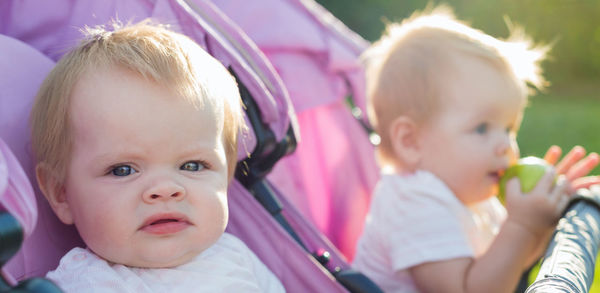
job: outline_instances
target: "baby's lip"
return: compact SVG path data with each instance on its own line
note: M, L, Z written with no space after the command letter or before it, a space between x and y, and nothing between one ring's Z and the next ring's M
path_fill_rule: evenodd
M506 171L507 168L503 168L501 169L496 171L496 173L499 178L503 176Z
M191 224L188 219L184 214L176 212L165 212L163 213L158 213L146 218L142 225L141 224L140 229L154 225L168 223L182 223Z
M501 178L505 171L505 169L502 169L498 170L492 171L488 174L496 180L499 180Z

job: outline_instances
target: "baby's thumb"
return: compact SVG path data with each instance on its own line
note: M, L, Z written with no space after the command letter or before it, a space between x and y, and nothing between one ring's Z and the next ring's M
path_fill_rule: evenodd
M521 195L521 187L520 180L516 177L509 179L506 184L506 196L508 197L512 197L517 195Z

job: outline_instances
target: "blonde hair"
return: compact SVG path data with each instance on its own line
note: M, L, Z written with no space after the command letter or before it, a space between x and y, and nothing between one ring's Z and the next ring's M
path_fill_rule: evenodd
M241 108L241 102L238 89L234 79L221 64L186 36L169 30L163 26L152 24L148 19L137 24L123 26L115 21L112 32L101 27L85 29L86 36L79 45L64 56L46 78L37 95L31 114L32 140L33 149L38 162L46 164L59 182L64 182L71 149L71 131L69 109L71 98L71 92L81 76L87 71L114 66L118 66L132 71L151 81L167 87L197 107L201 107L206 102L214 104L217 110L223 112L223 138L228 166L228 176L231 181L237 160L237 141L238 133L245 125Z
M388 24L385 34L369 48L365 52L361 57L366 67L368 109L369 119L376 131L381 137L379 148L379 156L383 163L389 163L395 160L388 129L393 120L400 116L408 116L418 123L425 123L439 110L441 85L444 78L443 73L448 73L452 68L451 59L456 52L479 58L493 65L515 82L525 101L528 94L528 84L541 90L548 84L541 74L540 62L544 59L550 46L535 46L519 27L509 27L512 35L505 40L500 40L470 27L463 22L457 20L449 7L443 5L433 8L426 8L424 12L416 12L400 24L396 23Z

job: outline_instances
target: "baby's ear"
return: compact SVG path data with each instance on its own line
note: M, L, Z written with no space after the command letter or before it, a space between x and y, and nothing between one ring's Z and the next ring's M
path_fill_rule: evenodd
M414 170L420 160L421 153L420 150L418 136L418 126L414 120L407 116L400 116L393 121L390 125L389 133L393 150L395 155L402 164L402 169L407 170Z
M36 175L39 187L56 215L63 223L68 225L73 224L72 216L67 202L63 183L58 180L51 167L44 163L39 163L36 167Z

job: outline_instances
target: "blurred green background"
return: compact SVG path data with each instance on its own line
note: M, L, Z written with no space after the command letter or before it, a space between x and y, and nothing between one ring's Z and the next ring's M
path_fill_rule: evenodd
M510 21L523 27L536 43L553 44L549 60L543 64L545 75L551 84L549 88L531 98L518 137L522 156L533 155L542 157L549 146L555 144L561 146L565 152L577 145L582 145L590 152L600 152L600 0L455 0L453 1L429 1L433 4L446 3L453 8L457 17L495 37L504 38L508 36L508 29L505 20L507 16ZM375 41L382 34L386 22L398 21L427 6L428 2L420 0L316 0L350 28L369 41ZM590 292L600 292L600 277L598 273ZM591 172L596 175L600 174L600 166ZM597 264L596 272L600 270L600 264ZM535 273L529 276L535 278Z
M508 29L505 20L505 15L514 23L523 27L536 43L553 44L549 60L543 63L546 78L552 83L549 88L533 97L526 112L518 138L522 156L530 155L543 156L548 147L554 144L561 146L565 152L575 145L582 145L589 151L600 152L600 1L596 0L456 0L452 1L429 1L433 4L446 3L453 8L457 17L495 37L504 38L508 36ZM384 30L385 22L400 21L417 10L422 10L429 2L420 0L316 0L350 28L369 41L375 41ZM600 175L600 168L596 168L592 173Z

